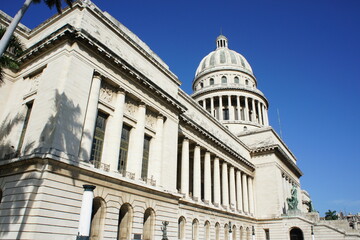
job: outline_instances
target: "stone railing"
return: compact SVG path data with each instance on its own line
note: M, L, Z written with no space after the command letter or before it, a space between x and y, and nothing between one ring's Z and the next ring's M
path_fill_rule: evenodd
M110 168L110 165L108 164L102 163L101 161L95 160L90 160L90 163L93 164L95 168L103 170L107 172L109 172Z

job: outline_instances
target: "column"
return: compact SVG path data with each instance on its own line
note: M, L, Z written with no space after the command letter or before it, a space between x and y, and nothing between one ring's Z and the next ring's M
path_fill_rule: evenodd
M134 129L132 129L130 139L128 155L128 159L130 159L127 164L126 168L130 172L135 174L135 179L139 179L141 176L142 163L143 153L143 149L145 129L145 125L146 107L145 103L141 102L138 107L137 115L136 120L137 118L137 123Z
M248 186L249 202L249 212L252 214L254 214L254 203L253 186L253 179L250 177L248 177Z
M77 239L89 239L91 223L92 210L93 202L93 198L94 196L93 191L96 187L92 185L83 185L84 190L82 199L82 203L81 207L80 216L79 222L78 235Z
M182 148L181 169L181 193L184 194L186 198L188 197L189 193L189 139L185 138L183 139Z
M95 73L93 77L90 91L88 103L86 111L86 115L85 119L83 132L82 134L81 145L79 155L80 159L87 161L91 160L90 159L91 150L93 139L98 108L98 102L101 84L101 76Z
M237 119L240 120L241 120L241 107L240 100L240 96L236 96L236 98L237 104L236 102L237 106Z
M214 204L215 206L219 206L220 204L220 198L221 194L220 189L220 173L219 158L217 157L215 157L214 162Z
M120 89L117 92L116 98L115 109L112 118L107 127L107 130L105 136L104 142L107 142L107 145L104 144L103 157L102 158L105 163L109 164L110 168L110 171L118 171L119 153L121 139L121 135L123 123L123 114L125 99L125 94L124 90Z
M222 203L224 207L228 207L229 203L228 185L228 176L227 163L225 162L223 162L222 167Z
M205 154L204 161L204 199L206 203L210 203L212 202L211 197L211 182L212 184L211 177L211 157L210 152L206 152Z
M228 106L229 116L229 120L231 120L231 121L235 119L234 110L234 109L231 104L231 95L229 95L228 98Z
M242 190L241 173L238 169L236 172L236 179L237 195L237 207L238 211L243 211L243 207Z
M200 146L198 145L196 145L194 151L193 173L193 196L195 201L199 201L201 198L201 165Z
M259 118L259 124L264 125L263 117L262 112L262 108L263 110L262 105L262 103L260 102L258 102L258 106Z
M203 107L206 111L206 99L203 99L202 102Z
M236 209L236 194L235 177L235 173L234 168L235 167L231 166L229 171L230 183L230 205L232 209Z
M210 105L211 110L209 111L211 111L211 115L215 117L214 110L214 99L212 96L210 99L210 103L211 107Z
M248 99L245 95L245 110L244 111L245 121L249 121L249 108L248 103Z
M160 114L157 116L156 127L156 133L151 145L150 146L150 152L148 168L148 178L152 178L152 177L158 182L156 183L161 183L161 171L160 171L163 160L162 158L163 146L163 136L164 120L164 116Z
M223 118L223 109L222 96L219 96L219 120L221 120L222 122Z
M256 99L252 98L252 121L256 123L256 113L255 100Z
M264 125L268 126L269 124L268 117L268 113L266 108L264 104L263 106L263 110L264 109L263 113L264 121Z
M243 211L247 213L249 212L249 208L248 195L248 188L247 177L245 173L243 173L242 176L243 196Z

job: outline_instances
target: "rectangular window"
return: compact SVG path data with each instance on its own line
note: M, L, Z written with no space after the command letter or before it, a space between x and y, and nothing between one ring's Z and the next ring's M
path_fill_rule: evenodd
M225 108L224 110L223 108L223 120L229 120L229 109Z
M22 130L20 137L18 146L17 151L19 153L20 153L23 143L27 127L31 112L33 104L33 102L30 102L26 104L27 109Z
M98 112L95 127L93 142L91 152L91 158L90 158L93 162L96 168L100 167L103 145L105 133L107 115L103 114L105 113Z
M143 152L142 166L141 177L144 181L145 180L147 179L148 171L149 152L150 147L150 143L151 137L145 135L144 139Z
M118 169L120 173L125 173L126 169L127 159L129 143L131 127L127 126L128 125L123 125L121 136L120 151L119 156Z
M265 233L265 240L270 240L270 234L269 229L264 229Z

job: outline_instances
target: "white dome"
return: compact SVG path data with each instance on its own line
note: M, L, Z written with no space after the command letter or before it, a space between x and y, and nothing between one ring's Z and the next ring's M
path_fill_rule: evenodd
M240 54L228 48L228 44L226 36L221 35L216 39L217 45L217 49L209 54L203 58L198 67L196 71L195 78L196 80L200 76L209 72L220 70L238 70L249 74L253 76L252 68L245 58Z

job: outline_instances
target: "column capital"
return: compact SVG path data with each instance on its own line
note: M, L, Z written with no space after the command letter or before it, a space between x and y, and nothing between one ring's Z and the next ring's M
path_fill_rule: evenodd
M96 70L94 70L93 77L94 78L101 80L102 80L102 75L100 74L101 73Z
M122 87L121 86L117 86L116 91L117 94L121 94L125 95L126 94L126 90Z
M93 185L89 185L85 184L83 185L84 191L92 191L97 187Z

